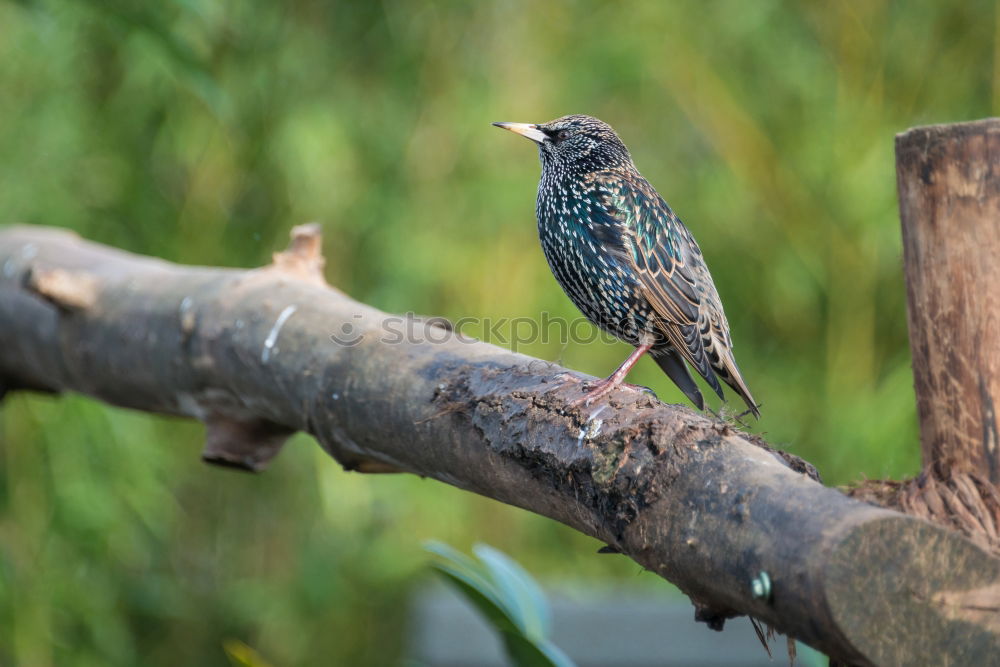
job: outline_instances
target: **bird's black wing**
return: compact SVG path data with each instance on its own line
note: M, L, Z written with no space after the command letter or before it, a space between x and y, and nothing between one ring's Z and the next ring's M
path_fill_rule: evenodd
M699 247L690 233L651 185L640 175L612 171L593 174L598 189L604 193L604 213L618 225L622 241L621 258L631 266L645 296L659 317L659 329L673 348L677 350L721 397L722 391L716 374L736 389L756 414L756 406L735 364L728 324L719 298Z

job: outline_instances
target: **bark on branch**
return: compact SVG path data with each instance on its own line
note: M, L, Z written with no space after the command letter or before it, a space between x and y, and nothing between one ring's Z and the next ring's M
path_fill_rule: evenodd
M62 230L17 226L0 232L0 387L81 392L120 406L198 418L207 424L206 460L256 470L266 465L292 431L307 431L344 467L366 472L400 470L430 477L556 519L602 541L679 586L695 602L702 619L718 627L726 617L748 613L842 661L861 664L922 664L947 652L983 664L1000 649L1000 628L981 602L996 598L1000 562L953 531L846 497L809 477L811 466L729 426L626 388L613 392L602 405L572 408L580 386L560 381L566 369L482 343L463 342L432 321L408 323L425 341L387 341L387 315L342 295L322 281L318 229L297 227L291 248L265 268L247 271L179 266L85 242Z

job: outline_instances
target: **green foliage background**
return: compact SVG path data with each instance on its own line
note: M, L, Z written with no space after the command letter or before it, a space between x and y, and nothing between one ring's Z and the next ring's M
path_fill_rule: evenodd
M261 0L26 0L0 5L0 220L66 226L98 241L179 262L237 266L265 264L295 223L323 221L330 282L384 310L479 318L577 316L549 273L536 242L533 208L538 166L532 145L488 126L493 120L542 121L568 113L590 113L611 122L630 146L637 163L698 236L726 305L742 368L763 408L760 432L814 462L829 483L916 473L918 458L895 193L893 134L913 125L974 119L1000 113L1000 9L995 2L783 2L775 0L642 2L265 2ZM223 641L239 639L277 664L392 664L398 660L406 620L405 599L425 566L420 543L433 537L466 549L473 540L495 544L542 578L622 586L662 586L625 559L594 556L595 543L546 520L426 480L346 474L302 436L259 478L200 466L200 425L105 407L84 398L12 395L0 409L0 663L32 665L220 665ZM522 351L603 376L628 353L624 345L549 343L524 344ZM652 363L643 362L631 378L672 401L684 400Z

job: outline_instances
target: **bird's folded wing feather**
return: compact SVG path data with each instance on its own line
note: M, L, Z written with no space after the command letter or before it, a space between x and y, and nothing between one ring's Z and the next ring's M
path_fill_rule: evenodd
M660 329L667 339L713 388L721 396L722 392L713 367L721 366L721 359L730 356L731 341L726 320L713 284L698 247L690 233L649 183L640 177L613 172L595 175L605 196L605 214L620 226L622 249L621 258L631 265L647 299L660 319Z

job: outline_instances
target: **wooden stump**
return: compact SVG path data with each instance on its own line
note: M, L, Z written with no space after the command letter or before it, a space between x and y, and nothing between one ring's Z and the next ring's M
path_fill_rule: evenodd
M937 469L942 477L954 473L972 474L1000 485L1000 439L998 435L997 408L1000 403L1000 118L967 123L916 128L896 136L897 172L909 309L909 325L924 467Z

